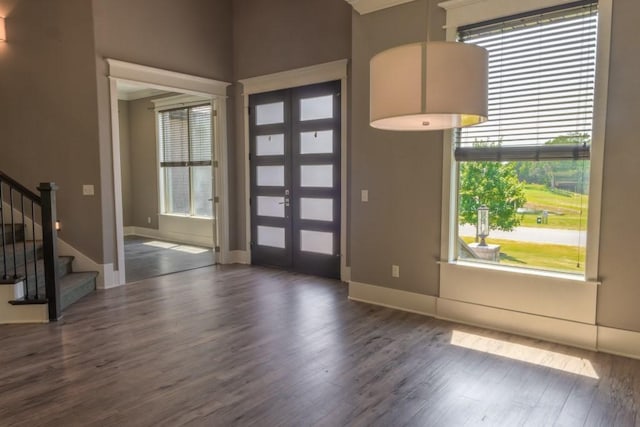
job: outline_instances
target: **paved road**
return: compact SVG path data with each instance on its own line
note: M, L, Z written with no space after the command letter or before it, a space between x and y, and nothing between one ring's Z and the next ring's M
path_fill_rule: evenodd
M586 231L567 230L531 227L518 227L510 232L499 231L495 230L491 231L487 241L490 242L491 238L499 239L523 241L529 242L568 245L574 246L579 244L579 246L586 246ZM475 226L469 225L462 225L459 232L461 236L475 236Z

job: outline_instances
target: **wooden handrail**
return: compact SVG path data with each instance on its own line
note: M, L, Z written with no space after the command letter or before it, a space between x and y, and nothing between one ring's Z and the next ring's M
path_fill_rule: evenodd
M42 201L41 197L32 191L22 185L6 174L0 170L0 181L8 183L12 187L19 191L23 195L27 198L39 205L42 206Z

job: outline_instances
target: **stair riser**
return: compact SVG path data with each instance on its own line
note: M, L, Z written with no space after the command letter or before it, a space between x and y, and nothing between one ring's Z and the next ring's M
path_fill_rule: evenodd
M58 279L59 279L72 272L72 263L70 259L64 258L60 258L58 262ZM44 266L40 263L38 267L37 283L38 289L38 296L44 298L46 293L45 288L45 281ZM31 270L27 277L26 281L28 289L28 293L31 297L36 294L36 277L35 272Z
M83 297L92 293L95 292L96 286L95 278L91 278L93 279L88 280L81 285L75 287L71 290L61 294L61 306L63 310Z

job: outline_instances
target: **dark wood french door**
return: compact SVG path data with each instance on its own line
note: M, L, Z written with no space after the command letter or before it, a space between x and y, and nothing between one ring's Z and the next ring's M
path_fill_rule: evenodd
M340 146L341 142L340 81L331 82L253 95L249 97L250 109L251 248L252 264L274 266L305 273L336 278L340 278Z

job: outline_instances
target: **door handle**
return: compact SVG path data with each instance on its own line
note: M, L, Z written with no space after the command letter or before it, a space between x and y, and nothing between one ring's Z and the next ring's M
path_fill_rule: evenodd
M288 197L286 197L284 202L280 202L277 204L282 205L284 204L286 208L287 207L291 206L290 205L290 201Z

